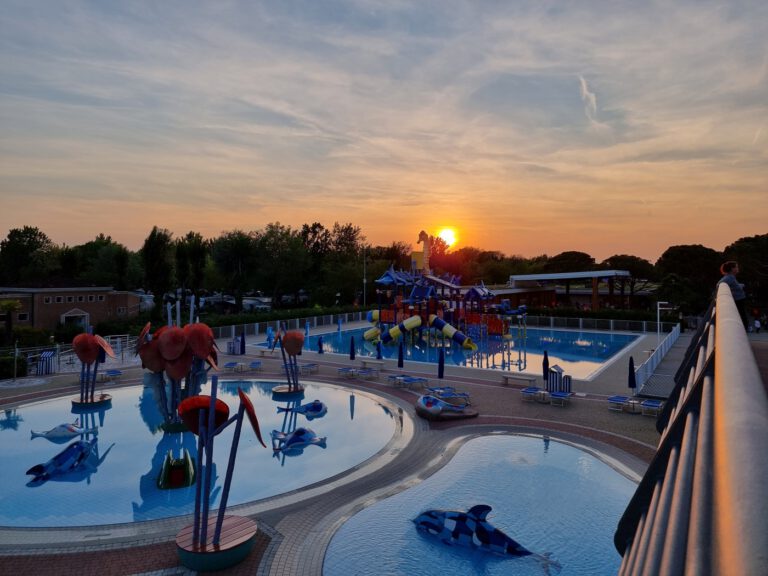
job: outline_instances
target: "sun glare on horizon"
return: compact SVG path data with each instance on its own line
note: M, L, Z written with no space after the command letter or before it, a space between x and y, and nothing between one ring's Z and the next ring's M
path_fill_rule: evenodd
M448 247L452 246L456 243L457 239L456 232L453 228L444 228L439 231L438 236L440 238L445 242Z

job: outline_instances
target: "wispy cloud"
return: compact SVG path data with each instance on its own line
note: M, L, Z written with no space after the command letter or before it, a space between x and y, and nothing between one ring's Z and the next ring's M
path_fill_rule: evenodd
M0 216L0 231L25 224L38 225L57 241L82 242L103 230L65 224L71 211L99 215L90 221L126 233L115 237L135 248L160 215L168 222L212 236L229 227L257 228L275 219L295 226L307 221L355 220L373 242L414 241L412 233L439 221L467 227L463 241L510 253L537 254L571 249L569 238L586 238L584 248L602 258L618 244L627 252L649 257L685 239L719 248L743 234L762 233L767 216L765 204L744 216L739 199L765 191L767 156L762 126L768 111L767 3L743 0L728 4L686 1L665 5L628 2L563 5L537 2L489 3L460 0L413 2L381 0L318 2L105 3L10 0L0 15L0 186L5 204ZM698 201L699 190L716 186L729 197L728 208L711 212L712 225L683 228L675 213ZM544 229L556 220L559 234L525 234L523 230ZM642 215L635 210L638 195L648 200ZM647 235L649 214L660 230ZM68 213L56 208L66 198Z

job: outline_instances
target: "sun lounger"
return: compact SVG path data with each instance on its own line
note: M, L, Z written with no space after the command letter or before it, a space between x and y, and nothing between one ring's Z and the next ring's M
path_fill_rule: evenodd
M304 363L299 365L299 369L302 374L306 375L311 374L319 370L319 365L316 363Z
M361 368L356 370L357 376L365 378L369 378L374 377L378 379L379 375L379 371L374 368Z
M641 411L642 415L653 416L657 416L659 415L664 404L662 400L647 399L641 402Z
M629 396L615 395L608 398L609 410L618 411L623 411L625 407L629 401Z
M238 367L238 362L228 362L224 364L224 366L225 370L230 371L236 371Z
M339 376L343 376L349 378L353 378L356 376L357 370L356 368L352 367L342 367L337 370Z
M410 389L415 385L420 385L423 387L428 384L428 379L423 377L419 377L408 376L399 380L401 385Z
M257 360L256 361L252 361L249 366L250 370L254 371L258 371L261 370L262 366L262 362Z
M561 406L565 406L573 395L573 392L556 391L554 392L549 392L550 402L552 405Z
M122 371L117 369L108 369L100 374L100 380L106 382L116 380L122 375Z
M536 401L539 396L545 391L539 387L534 386L530 387L526 387L521 390L521 397L523 401L532 402Z

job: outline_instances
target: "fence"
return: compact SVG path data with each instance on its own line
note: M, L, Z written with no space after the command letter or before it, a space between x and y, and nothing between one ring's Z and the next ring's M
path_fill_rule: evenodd
M657 452L621 519L614 536L614 544L623 558L619 574L630 576L645 574L660 575L694 574L701 576L728 574L765 574L768 563L768 500L765 496L765 487L768 483L768 398L751 348L728 286L720 285L715 304L702 325L676 378L676 386L657 422L661 437Z

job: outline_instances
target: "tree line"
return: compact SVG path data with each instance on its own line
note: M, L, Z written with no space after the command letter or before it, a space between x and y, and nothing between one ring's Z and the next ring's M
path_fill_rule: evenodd
M317 222L294 228L275 222L253 231L231 230L208 240L193 230L178 238L166 229L154 226L138 251L132 251L103 233L79 246L56 245L42 230L30 225L12 229L0 243L0 286L112 286L120 291L141 289L159 296L181 289L183 293L204 294L222 291L233 296L239 310L244 296L257 291L272 297L276 306L295 306L294 295L305 289L311 305L326 306L377 301L375 280L390 267L408 270L411 266L411 245L397 241L388 246L369 246L360 228L350 223L334 223L331 228ZM720 251L698 244L670 246L655 263L636 256L619 253L599 262L585 252L568 251L552 256L542 255L529 258L467 246L453 251L439 238L433 239L430 265L436 275L447 274L460 277L463 284L505 285L510 275L616 269L629 271L631 275L619 289L630 296L642 289L652 289L657 299L675 304L683 314L697 314L706 309L720 275L719 268L724 260L738 260L742 271L738 279L745 283L752 306L763 308L768 301L768 234L740 238Z

